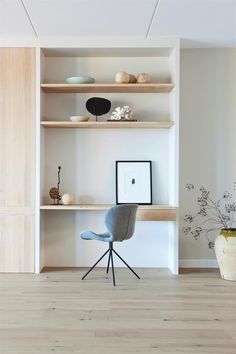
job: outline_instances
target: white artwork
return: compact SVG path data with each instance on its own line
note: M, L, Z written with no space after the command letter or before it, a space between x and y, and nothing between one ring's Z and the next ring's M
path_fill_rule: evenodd
M152 204L152 188L151 181L152 183L151 168L151 161L116 161L116 203L119 204L127 203L148 204Z

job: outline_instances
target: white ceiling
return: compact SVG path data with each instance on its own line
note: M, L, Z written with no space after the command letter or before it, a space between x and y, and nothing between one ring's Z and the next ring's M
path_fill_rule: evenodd
M20 0L0 0L0 36L3 37L31 37L31 38L35 37L35 34L27 15L27 14Z
M30 0L24 0L24 2L30 17L39 36L71 36L75 37L80 36L123 36L127 35L134 36L143 36L146 32L152 15L156 0L145 0L145 6L144 1L136 0L121 0L117 1L109 0L44 0L40 1Z
M87 37L132 36L144 38L156 36L172 36L182 38L182 47L236 47L236 0L110 0L0 0L0 37L5 39L12 38L24 38Z
M182 38L184 46L236 46L236 0L160 0L157 12L150 30L150 35L161 35L175 35Z

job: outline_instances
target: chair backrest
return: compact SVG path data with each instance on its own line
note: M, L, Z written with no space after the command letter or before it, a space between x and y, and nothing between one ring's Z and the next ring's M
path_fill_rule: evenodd
M105 224L111 236L112 241L122 241L131 238L133 235L135 227L136 215L138 205L134 204L124 204L122 205L118 205L111 208L106 212L105 217Z

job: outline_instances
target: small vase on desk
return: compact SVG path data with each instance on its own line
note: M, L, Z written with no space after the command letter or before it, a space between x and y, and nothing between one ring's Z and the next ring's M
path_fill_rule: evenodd
M61 198L63 205L70 205L74 203L74 199L73 195L72 195L68 193L64 193L66 194L63 194L62 198Z

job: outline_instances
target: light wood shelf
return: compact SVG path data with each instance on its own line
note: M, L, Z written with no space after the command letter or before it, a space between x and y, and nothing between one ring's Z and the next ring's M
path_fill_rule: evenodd
M175 221L176 219L177 208L173 206L165 205L141 205L138 207L137 220L142 221ZM104 211L108 209L114 205L111 204L78 204L74 205L41 205L40 210L56 211L60 211L58 210L65 211Z
M97 128L95 129L113 128L117 129L118 128L160 128L158 129L165 128L169 128L174 125L174 121L151 121L123 122L119 121L115 122L80 122L60 121L41 121L41 126L45 127L46 128Z
M153 93L167 93L171 91L174 85L170 83L165 83L157 84L159 83L139 84L57 84L50 83L46 84L41 84L42 90L46 93Z

